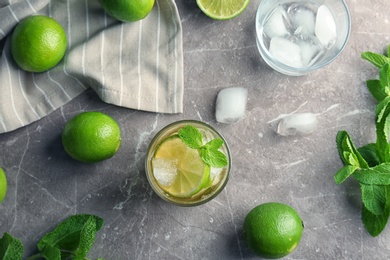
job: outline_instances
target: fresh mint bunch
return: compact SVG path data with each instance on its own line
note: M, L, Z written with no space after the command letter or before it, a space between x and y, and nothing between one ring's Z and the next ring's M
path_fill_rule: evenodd
M61 223L51 232L47 234L39 241L38 245L39 253L28 258L27 260L39 259L54 260L62 260L66 259L79 260L87 259L87 255L95 241L96 234L101 228L103 224L103 219L93 215L82 214L71 216ZM0 259L5 260L21 260L23 255L23 246L19 239L13 237L6 232L0 240Z
M213 167L217 168L221 168L227 165L228 163L226 155L218 149L224 144L223 139L217 138L210 141L203 145L203 136L201 132L195 127L188 124L179 130L178 134L182 141L189 147L193 149L198 149L201 159L207 164Z
M360 56L371 63L379 69L379 79L375 79L367 80L367 86L371 94L378 102L376 109L376 142L368 144L357 149L346 131L339 131L336 138L336 142L340 157L345 166L339 170L334 177L335 182L339 184L345 181L348 177L352 176L359 181L362 193L362 221L368 233L375 237L379 235L386 227L390 213L390 146L388 136L390 129L390 57L381 54L370 52L365 52ZM388 47L388 55L390 54L390 44Z

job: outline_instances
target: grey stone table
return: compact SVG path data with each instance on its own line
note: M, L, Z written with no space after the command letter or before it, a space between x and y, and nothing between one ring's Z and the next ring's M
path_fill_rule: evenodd
M374 110L376 103L367 90L365 80L377 77L378 72L374 67L360 58L360 53L367 50L383 53L390 41L390 0L347 0L352 16L352 33L346 49L336 61L323 69L306 76L298 77L285 76L270 69L259 56L255 42L254 18L260 0L252 0L245 12L235 19L228 21L215 21L202 14L194 1L177 0L183 28L185 90L184 97L184 113L176 115L157 114L121 108L103 103L92 90L88 90L77 98L40 121L12 132L0 135L0 164L6 171L9 183L8 195L0 208L0 233L9 232L23 242L26 256L35 252L37 242L63 219L78 212L100 215L106 221L90 254L91 258L102 257L115 260L130 259L255 259L243 242L241 233L244 216L255 206L263 202L276 201L291 204L300 214L306 226L300 245L287 259L390 259L390 227L374 239L365 231L361 219L361 193L358 185L353 179L336 186L332 177L342 165L336 150L335 140L336 132L343 129L348 131L358 146L375 141ZM153 193L145 177L144 162L147 146L156 132L167 124L182 119L197 119L211 124L225 136L230 146L233 158L232 177L223 192L212 201L204 205L191 208L183 208L166 203ZM60 137L64 123L77 113L91 110L101 111L112 115L119 123L122 130L122 147L113 158L97 164L83 164L70 159L62 148ZM236 124L224 125L216 122L214 113L216 95L221 89L236 86L245 87L250 91L246 117ZM273 122L279 115L297 111L319 113L319 127L315 133L302 137L280 137L275 132Z

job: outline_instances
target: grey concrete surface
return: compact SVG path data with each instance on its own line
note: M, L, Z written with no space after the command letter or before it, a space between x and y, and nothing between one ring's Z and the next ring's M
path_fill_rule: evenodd
M177 0L183 31L185 92L184 97L184 113L175 115L158 114L122 108L103 103L92 90L88 90L77 98L38 122L9 133L0 134L0 164L7 174L9 183L7 198L0 206L0 234L8 232L23 241L26 256L36 252L36 243L63 219L78 212L100 215L106 221L89 255L93 259L100 257L113 260L140 259L257 259L246 247L241 234L244 217L255 206L263 202L276 201L291 204L299 213L306 224L302 239L297 249L284 259L390 259L390 226L375 239L365 231L361 219L361 193L358 185L353 179L336 186L332 177L342 165L336 149L335 138L338 130L347 130L358 147L375 140L375 101L366 89L365 80L377 77L378 70L360 58L360 53L366 51L383 52L390 42L390 0L347 0L352 19L352 33L346 49L336 61L319 71L300 77L285 76L269 68L261 58L256 48L254 20L259 0L252 0L243 14L230 21L215 21L205 16L198 8L195 0ZM228 141L232 153L233 165L230 181L222 193L209 203L194 208L183 208L166 203L153 193L145 177L144 162L147 146L156 132L169 123L182 119L195 119L209 123L222 133ZM113 158L97 164L82 164L71 159L63 149L60 138L65 122L79 112L93 110L105 112L117 120L122 130L122 147ZM215 99L220 89L236 86L248 88L249 96L246 117L237 123L230 125L218 124L215 119ZM318 113L319 124L317 131L309 136L297 137L280 137L275 132L274 120L280 115L297 111Z

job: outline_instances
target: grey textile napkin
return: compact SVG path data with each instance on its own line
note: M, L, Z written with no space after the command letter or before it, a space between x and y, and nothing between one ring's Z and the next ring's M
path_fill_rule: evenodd
M125 23L117 21L106 14L97 0L0 0L0 133L11 131L29 124L42 118L68 102L90 87L95 90L101 99L108 103L133 109L164 113L181 113L183 108L183 73L182 30L179 15L174 0L156 0L153 10L145 19L131 23ZM10 37L15 26L24 18L34 14L43 14L54 18L62 25L67 35L68 48L64 58L54 69L43 73L29 73L18 68L11 55L10 48Z

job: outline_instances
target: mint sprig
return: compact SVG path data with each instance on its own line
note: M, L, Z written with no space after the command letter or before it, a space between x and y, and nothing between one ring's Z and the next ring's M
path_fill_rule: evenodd
M71 216L58 225L53 231L47 234L39 241L38 245L39 253L28 258L27 260L40 259L55 260L68 259L81 260L86 259L87 255L95 241L96 234L101 228L104 220L97 216L85 214ZM21 260L23 255L23 246L21 242L7 233L0 240L0 259L7 260ZM3 254L3 256L1 252L7 252Z
M367 88L375 99L378 101L375 112L376 116L376 142L368 144L360 148L356 149L350 137L346 131L339 131L336 137L337 148L341 159L345 166L339 170L334 177L335 182L339 184L345 181L348 177L352 176L359 182L362 193L362 221L368 233L375 237L379 235L386 227L390 214L390 146L389 142L390 120L390 57L381 54L370 52L365 52L360 56L371 63L379 69L379 79L371 79L366 81ZM390 54L390 44L388 47L388 55Z
M203 144L203 135L196 127L189 125L183 127L179 130L178 134L181 140L189 147L193 149L197 149L203 162L213 167L217 168L221 168L227 165L228 163L226 155L218 149L223 145L224 141L222 139L218 138L213 139L207 143Z

